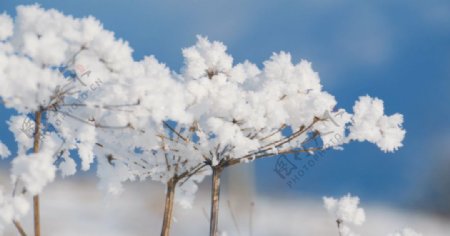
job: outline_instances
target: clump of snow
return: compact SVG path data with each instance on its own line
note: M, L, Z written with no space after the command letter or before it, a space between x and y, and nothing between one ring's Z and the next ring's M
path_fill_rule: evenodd
M183 49L183 55L185 59L185 66L184 71L186 76L193 78L199 78L203 76L208 76L208 72L212 75L229 72L231 69L233 60L231 56L226 53L226 47L223 43L215 41L211 42L205 37L197 36L198 41L196 45L189 48Z
M7 146L4 143L0 141L0 159L6 158L11 155L11 153Z
M57 147L59 141L56 136L48 135L40 151L36 153L26 154L20 155L12 161L12 168L11 173L13 181L19 181L23 183L26 191L34 195L39 194L46 185L51 182L55 179L55 173L57 169L54 163L55 159L55 155L58 152Z
M330 197L323 197L325 207L329 213L336 217L339 220L346 223L357 225L361 225L365 220L365 214L363 209L358 206L360 201L358 197L355 197L349 194L339 199L337 199Z
M406 131L402 128L403 116L397 113L390 116L385 115L383 101L377 98L372 98L368 96L362 96L355 104L353 108L354 114L352 119L352 123L350 127L350 133L348 138L352 140L367 141L374 143L382 150L386 152L393 152L402 146L402 141L404 138Z
M344 196L339 199L337 199L330 197L324 197L323 199L324 205L328 212L328 213L332 215L336 221L340 236L358 236L352 230L350 226L353 225L357 225L359 226L363 224L365 220L365 214L364 209L360 208L359 205L360 202L359 197L348 195ZM405 228L397 232L386 235L389 236L422 236L422 235L409 228Z
M337 199L330 197L323 197L324 205L327 210L336 220L340 234L340 235L345 236L356 236L348 225L360 225L364 223L365 219L365 214L363 209L358 206L360 201L358 197L354 197L349 194L339 199Z
M11 224L12 220L18 219L25 215L28 211L29 207L29 203L23 195L13 196L9 196L5 195L2 189L0 187L0 233L2 232L4 227L7 225Z
M6 13L2 13L1 15L0 13L0 41L3 40L7 39L9 37L13 34L13 21L11 17L7 14Z

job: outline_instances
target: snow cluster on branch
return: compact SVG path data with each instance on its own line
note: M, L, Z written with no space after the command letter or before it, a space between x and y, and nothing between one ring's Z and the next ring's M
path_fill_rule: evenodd
M8 148L5 144L0 141L0 157L1 159L9 157L11 154L10 150Z
M5 225L11 224L11 223L14 219L18 219L24 216L28 211L30 206L27 200L24 196L10 196L6 195L1 187L0 190L0 235Z
M365 213L363 209L358 207L360 201L358 197L353 197L349 194L339 199L335 199L330 197L324 197L324 203L325 207L329 213L333 215L336 220L341 235L346 236L351 236L355 235L350 229L349 225L360 225L364 223L365 219Z
M363 224L365 220L365 214L364 209L359 207L360 200L359 197L348 194L338 199L330 197L323 197L324 206L326 209L333 217L336 221L340 236L358 236L352 230L352 226L358 226ZM416 233L413 229L405 228L401 230L394 233L389 234L386 236L422 236L422 234Z
M188 207L197 189L197 184L212 172L210 167L222 167L285 153L306 152L330 148L341 149L344 144L353 141L367 141L375 144L384 152L392 152L401 147L405 132L402 127L403 119L401 114L385 115L382 100L366 96L360 97L353 108L353 114L338 106L335 97L323 90L318 73L313 70L311 63L305 60L295 63L288 52L274 53L261 68L249 61L236 64L223 43L198 36L196 44L182 50L185 65L179 72L172 70L151 55L137 62L132 57L133 50L126 41L117 38L93 17L75 18L53 9L45 10L38 5L18 6L15 20L6 14L0 16L0 98L5 107L16 110L18 115L12 117L8 123L18 145L18 155L13 159L12 178L31 194L37 194L54 179L58 170L62 176L74 175L78 169L72 155L75 151L81 159L81 170L88 170L95 161L98 165L97 173L100 178L100 188L112 193L121 193L123 182L149 179L165 183L175 181L178 187L176 199ZM42 148L38 153L29 154L36 130L42 134L40 141ZM321 140L323 145L315 149L305 148L310 140ZM8 149L0 142L0 157L10 156ZM40 124L34 121L36 111L44 114Z

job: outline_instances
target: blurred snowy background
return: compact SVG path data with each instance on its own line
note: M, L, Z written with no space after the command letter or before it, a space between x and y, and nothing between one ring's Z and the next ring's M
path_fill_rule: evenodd
M237 63L249 59L260 64L274 52L282 50L291 52L294 59L304 58L311 61L315 70L319 72L325 89L336 96L341 106L350 109L354 100L365 93L384 99L388 113L399 112L404 114L407 133L403 148L393 154L382 154L371 144L359 143L348 145L345 152L328 152L292 186L288 186L289 178L282 179L274 170L276 159L262 160L251 167L247 165L229 171L226 182L233 184L226 188L222 196L221 228L233 235L250 235L249 230L253 228L253 235L336 235L334 221L328 217L320 202L323 195L339 197L349 192L360 196L367 215L367 222L356 231L363 235L382 235L404 226L410 226L426 235L448 235L450 228L450 105L450 2L446 0L336 1L332 0L280 1L173 0L163 1L139 0L95 0L59 1L41 0L40 4L46 8L54 8L78 17L94 15L110 30L129 41L136 59L152 53L172 68L180 68L182 64L181 48L194 44L196 33L225 43ZM42 196L42 216L44 235L158 235L163 207L164 187L147 182L128 186L124 194L115 198L107 199L95 188L96 180L94 171L83 176L66 179L50 185ZM173 235L205 235L208 228L203 208L208 212L208 192L200 192L191 211L176 207ZM15 15L15 7L20 4L30 4L36 1L0 1L0 11ZM0 162L0 182L6 181L8 159ZM0 123L1 140L13 139L5 123ZM0 120L4 120L12 113L0 105ZM237 228L232 222L230 211L234 212L239 223ZM16 148L11 142L6 143L13 152ZM299 167L306 163L305 159L296 163ZM30 217L24 226L31 228ZM251 202L256 203L250 215ZM207 190L208 180L202 184Z
M90 177L76 177L70 180L57 181L53 184L41 195L43 228L42 235L57 236L77 236L82 235L91 236L158 235L162 221L161 217L164 209L164 189L162 185L143 183L134 183L128 186L125 192L120 196L116 197L106 196L98 191L95 184ZM338 235L336 226L335 219L329 215L323 206L322 198L288 197L277 197L246 192L233 193L232 188L226 187L222 193L220 228L227 236L242 235L269 236L280 235L286 236L311 235ZM448 221L435 215L411 210L391 208L379 203L371 203L362 199L361 205L364 209L366 214L366 221L361 227L353 227L353 230L361 235L373 236L386 235L407 226L411 227L425 235L434 236L447 235L450 230L450 225ZM197 196L195 203L192 209L175 208L172 235L209 235L209 192L201 191ZM16 235L16 230L11 226L6 230L5 235ZM25 226L32 226L32 218L30 214L23 222Z

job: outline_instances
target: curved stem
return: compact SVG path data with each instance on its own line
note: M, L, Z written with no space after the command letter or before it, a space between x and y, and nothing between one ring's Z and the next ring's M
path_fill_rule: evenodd
M220 186L220 175L222 171L222 167L220 166L211 167L213 168L212 180L211 201L211 205L210 226L210 236L218 236L218 224L219 208Z
M174 198L176 185L178 181L177 177L173 177L168 181L167 186L166 192L165 207L164 214L163 223L161 231L161 236L169 236L170 229L173 212Z

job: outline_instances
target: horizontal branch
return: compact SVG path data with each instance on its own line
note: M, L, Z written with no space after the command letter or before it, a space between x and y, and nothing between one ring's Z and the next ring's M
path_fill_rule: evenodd
M67 116L80 122L93 126L97 128L112 129L125 129L129 128L133 129L133 127L129 124L122 126L118 126L106 125L98 123L94 121L94 122L88 120L84 120L84 119L69 113L64 111L60 111L52 111L54 112L58 112Z
M281 151L277 153L267 153L259 155L247 157L243 157L234 159L227 159L229 160L223 162L221 165L223 168L226 167L241 163L244 159L250 160L254 160L271 157L286 154L306 153L307 153L324 150L322 147L316 147L318 148L300 149L298 150L292 149Z
M280 147L285 144L293 140L306 132L314 126L320 119L316 117L315 117L311 124L306 127L306 128L303 126L298 129L300 130L298 130L289 136L281 139L277 141L264 145L261 147L256 151L252 153L247 154L241 157L234 159L239 159L252 158L252 157L261 153L265 153L271 149Z
M88 107L88 106L96 108L107 109L119 108L126 107L131 107L140 105L140 100L137 101L137 102L129 104L124 104L108 105L90 104L79 103L67 104L60 104L60 106L66 106L83 107Z
M266 136L259 139L259 141L264 141L264 140L269 138L282 131L286 126L286 124L283 124L282 126L272 133Z
M181 179L186 178L180 183L180 187L182 185L189 180L192 176L196 174L202 169L208 165L205 163L203 163L196 166L199 166L195 168L195 167L190 171L186 171L177 178L179 179Z

